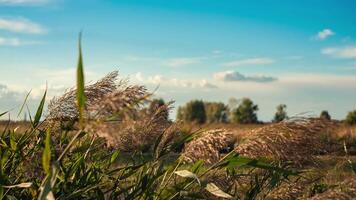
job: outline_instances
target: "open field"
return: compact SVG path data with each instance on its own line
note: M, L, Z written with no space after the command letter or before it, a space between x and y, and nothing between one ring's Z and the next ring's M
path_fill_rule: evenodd
M247 195L253 185L246 184L250 181L248 177L244 178L236 178L238 188L232 190L224 184L230 185L231 177L219 169L212 172L207 172L208 176L199 178L202 183L210 181L223 190L231 194L237 198L268 199L353 199L355 194L355 190L356 136L356 126L349 126L338 123L334 129L326 132L320 132L317 138L321 143L323 147L314 153L312 162L309 160L305 163L289 166L284 169L300 171L298 175L289 176L288 180L281 179L277 185L270 189L265 188L250 197ZM186 141L187 146L169 153L161 158L167 166L176 165L176 159L184 158L190 143L195 144L193 148L199 147L199 143L193 143L200 138L211 137L212 143L203 143L203 152L206 147L207 154L202 153L193 155L198 157L193 161L196 162L200 159L208 161L215 152L208 149L211 148L216 148L218 155L217 160L207 163L206 167L220 160L232 147L236 149L242 144L248 143L251 136L267 129L276 124L238 125L228 124L182 125L176 130L181 130L186 133L193 134L197 134L196 139ZM151 163L155 156L150 153L150 147L145 147L142 155L136 150L137 155L132 156L131 151L118 146L114 147L112 146L106 150L115 154L114 148L116 148L122 151L112 166L119 166L123 168L142 164L154 167ZM18 130L16 132L20 134L31 128L31 123L27 122L10 122L2 121L0 124L0 131L7 130ZM99 156L92 152L103 144L90 145L85 143L86 139L83 139L80 146L73 148L72 156L76 155L75 149L84 147L91 156ZM262 169L257 168L247 165L240 169L239 173L255 174L263 177L268 176L264 173L260 174ZM80 192L77 195L85 199L86 194L90 194L91 189L87 187L84 185L74 187L83 187L87 189L68 190L72 192ZM83 174L87 170L91 171L90 166L92 162L97 163L89 158L84 162L88 164L82 163L84 168L75 173ZM131 181L136 184L137 175L132 171L133 175L121 183L124 188L129 186ZM205 194L201 196L194 196L194 198L215 199L219 196L209 194L204 192ZM56 136L52 136L53 142L53 146L58 139L65 143L65 139ZM39 177L45 178L44 174L39 171L41 167L32 165L37 170ZM195 186L190 189L196 192L200 191L199 187ZM32 160L33 164L41 165L41 161ZM286 167L281 160L276 166ZM81 178L72 173L73 178L77 178L79 182ZM193 198L180 194L179 198ZM208 134L216 134L218 138L213 138ZM269 163L276 158L270 158L265 162ZM59 154L63 147L57 146ZM179 166L179 168L187 168L186 164ZM141 174L143 169L148 170L145 166L142 170L137 166ZM135 198L139 198L143 193L138 193ZM124 198L124 195L119 195L114 198ZM104 180L95 179L98 184ZM290 153L291 162L293 160L293 153ZM175 176L174 181L185 181L178 179ZM69 130L68 135L76 134ZM204 173L205 168L203 166L200 170ZM140 140L142 136L138 136L135 140ZM213 146L220 142L222 146ZM165 171L171 173L174 177L174 171ZM68 157L68 162L75 157ZM221 178L210 178L217 175ZM167 182L167 184L171 184L175 185L176 183ZM255 168L252 173L249 168ZM58 190L55 194L55 196L60 194ZM231 137L227 140L220 138ZM223 198L220 196L221 199L229 199L230 197ZM214 130L223 130L222 133ZM103 195L107 198L113 198L109 196ZM313 150L316 147L308 147ZM6 138L4 132L2 137ZM181 175L184 177L192 175ZM142 141L135 141L141 144ZM107 136L101 135L105 139ZM41 156L36 158L41 160ZM28 170L34 170L34 168L27 169ZM159 181L163 181L161 176ZM65 185L61 185L57 190ZM275 150L279 151L277 146ZM299 149L293 149L297 152ZM258 184L252 182L249 184ZM69 136L68 140L73 136ZM202 150L198 148L197 151Z
M130 85L125 81L119 80L117 72L113 72L94 83L86 86L80 48L77 72L77 86L61 95L50 100L46 110L45 106L47 91L43 95L36 112L31 118L31 122L21 122L5 121L0 122L0 199L38 199L42 200L65 199L197 199L343 199L356 199L356 128L327 118L300 118L286 119L275 123L243 125L234 123L194 124L169 120L168 115L173 103L153 103L152 96L143 85ZM256 116L252 113L252 118L246 119L237 114L236 122L257 122ZM197 107L204 108L203 102L199 101L191 104L193 108ZM246 98L245 103L252 105L253 110L258 109ZM234 113L241 113L245 106L238 110Z

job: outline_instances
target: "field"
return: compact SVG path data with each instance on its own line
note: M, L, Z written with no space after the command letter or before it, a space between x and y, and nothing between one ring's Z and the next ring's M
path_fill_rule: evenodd
M179 151L170 152L162 157L163 165L167 167L154 182L164 183L164 179L169 173L174 178L166 184L173 184L175 192L171 193L158 195L157 199L164 199L179 194L173 199L189 199L193 198L212 199L228 199L232 198L265 199L354 199L355 191L356 133L356 127L339 124L332 132L322 133L319 138L323 145L323 151L315 154L312 161L308 160L304 163L296 165L283 165L281 160L278 164L269 159L263 161L272 168L265 168L251 163L237 164L238 168L235 173L242 173L236 177L225 172L226 168L221 168L213 170L204 174L207 167L219 162L231 145L222 141L225 136L219 135L222 129L223 135L229 135L235 149L241 144L245 144L253 134L259 134L253 130L262 130L274 125L272 124L244 125L218 124L201 125L181 124L181 130L187 133L201 135L196 138L210 137L212 141L203 143L206 153L199 152L190 156L195 159L190 163L200 163L198 160L208 161L205 167L201 166L199 170L195 169L196 164L192 167L188 164L178 164L176 160L190 151L184 148ZM66 158L68 163L63 168L65 174L75 169L65 181L52 188L55 197L60 199L75 198L88 198L98 189L108 187L112 184L106 183L102 187L103 182L110 181L92 177L87 173L98 173L97 176L103 176L104 172L96 171L103 167L101 161L95 161L89 158L78 157L76 151L85 152L92 156L97 156L94 150L103 144L92 145L97 142L90 136L91 144L85 144L87 139L81 140L77 147L72 150L71 155ZM97 198L128 199L139 199L146 195L156 196L150 193L158 190L157 186L149 185L147 187L154 190L148 193L141 188L142 191L137 191L137 196L130 196L131 192L129 185L133 183L132 187L136 184L143 184L144 178L143 173L151 173L148 167L154 167L156 171L160 168L151 162L155 159L146 146L142 153L119 147L105 148L115 169L122 168L120 172L129 177L115 183L123 185L118 188L127 192L122 191L121 195L110 192L106 194L95 194ZM5 199L10 197L6 193L19 197L30 198L26 195L41 195L32 190L36 188L41 191L41 187L33 184L41 185L41 179L46 179L46 173L42 172L41 155L36 155L31 167L27 160L21 168L34 171L25 173L33 177L25 181L37 179L37 183L33 181L30 188L16 188L20 182L13 182L14 187L5 191ZM1 121L0 130L12 130L16 129L18 133L23 133L32 127L31 122L11 122ZM195 176L199 177L201 184L207 184L211 181L218 188L225 192L217 192L209 194L194 181ZM283 174L272 188L269 182L274 180L265 170L272 172L281 169L299 173L294 175L287 175L282 171L278 172ZM260 189L256 194L251 193L259 181L248 178L251 174L262 177L267 179L268 184L261 182ZM199 142L195 143L196 139L186 143L194 144L194 150L199 151ZM190 192L185 193L184 184L188 185L192 183L196 186L189 186ZM114 177L118 179L119 175L110 175L106 174L107 178ZM215 149L219 151L219 156L214 158ZM63 150L54 150L58 153L50 157L57 156ZM208 134L216 134L219 138L213 138ZM129 151L138 153L133 157ZM13 174L19 181L21 176ZM38 153L42 152L43 147L39 147ZM120 153L116 153L115 149L121 149ZM157 178L150 174L149 178L153 179ZM84 176L87 180L83 181L80 176ZM4 132L1 138L7 138ZM137 173L129 169L134 167ZM233 176L237 182L231 182ZM75 135L69 130L68 135ZM85 151L76 149L84 147ZM7 180L10 181L12 177L10 175ZM237 188L232 189L231 184ZM175 167L171 170L168 166ZM293 158L293 154L287 156ZM187 173L182 169L188 169ZM216 145L218 142L223 146ZM232 163L241 161L234 160ZM136 137L135 141L141 139ZM63 138L58 140L64 142ZM215 148L213 151L208 148ZM73 137L68 136L68 140ZM205 175L200 177L200 173Z
M315 199L356 199L356 127L346 125L340 122L318 118L295 118L275 123L246 125L234 124L191 124L168 120L167 114L172 107L172 103L150 106L151 95L144 86L130 85L126 82L118 80L118 73L114 71L92 85L85 85L82 60L79 56L77 75L77 87L49 101L47 109L45 108L46 92L30 122L4 121L0 123L0 199Z

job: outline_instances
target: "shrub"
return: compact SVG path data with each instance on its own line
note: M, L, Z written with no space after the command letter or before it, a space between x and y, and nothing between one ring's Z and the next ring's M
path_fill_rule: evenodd
M281 104L276 107L277 110L274 117L273 122L280 122L286 119L288 119L287 113L286 110L287 106L285 104Z
M233 110L232 111L232 119L231 121L235 123L246 124L257 123L258 121L256 112L258 111L258 106L253 103L249 98L243 98L240 102L238 106Z
M206 113L204 103L202 100L193 100L189 102L183 107L178 108L177 119L182 120L185 122L190 122L199 123L201 124L206 122Z
M323 110L320 115L320 118L327 120L331 120L331 117L329 113L327 112L329 111Z
M352 125L356 124L356 110L352 110L354 111L349 112L346 117L345 122L350 125Z

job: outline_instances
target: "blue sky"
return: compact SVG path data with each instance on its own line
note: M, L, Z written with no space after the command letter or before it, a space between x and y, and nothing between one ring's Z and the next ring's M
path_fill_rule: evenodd
M0 0L0 112L20 105L27 91L32 89L31 100L32 104L36 104L47 82L51 96L60 94L64 89L72 86L74 82L77 53L77 37L80 30L84 32L83 45L87 80L94 80L113 70L119 70L122 77L129 77L133 83L145 84L150 90L159 86L156 96L171 100L176 100L176 107L191 99L202 99L227 102L230 97L250 97L261 107L258 116L263 120L270 120L278 104L283 103L287 104L290 116L305 112L318 115L321 110L328 109L333 118L343 119L349 110L355 109L356 95L354 91L356 83L356 13L356 1L320 0L279 1L265 0L253 1L219 0L140 0L136 1L126 0Z

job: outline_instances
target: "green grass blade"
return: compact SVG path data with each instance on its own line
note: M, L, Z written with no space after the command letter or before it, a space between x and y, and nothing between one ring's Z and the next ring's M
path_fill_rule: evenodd
M1 117L9 112L7 110L6 112L0 113L0 117Z
M42 157L42 161L43 169L45 170L46 174L49 174L50 172L50 168L51 152L51 136L50 129L47 129L46 134L45 142L45 146Z
M30 90L27 94L21 107L18 113L17 118L19 117L23 110L25 105L32 90Z
M83 118L85 107L85 103L86 99L85 94L85 82L84 77L83 60L82 56L81 39L81 34L80 32L79 39L79 55L77 69L77 103L79 114L79 120L81 128L83 128L84 116Z
M47 89L46 89L44 94L38 107L37 110L33 123L33 127L37 127L40 121L43 111L46 97L47 93Z

